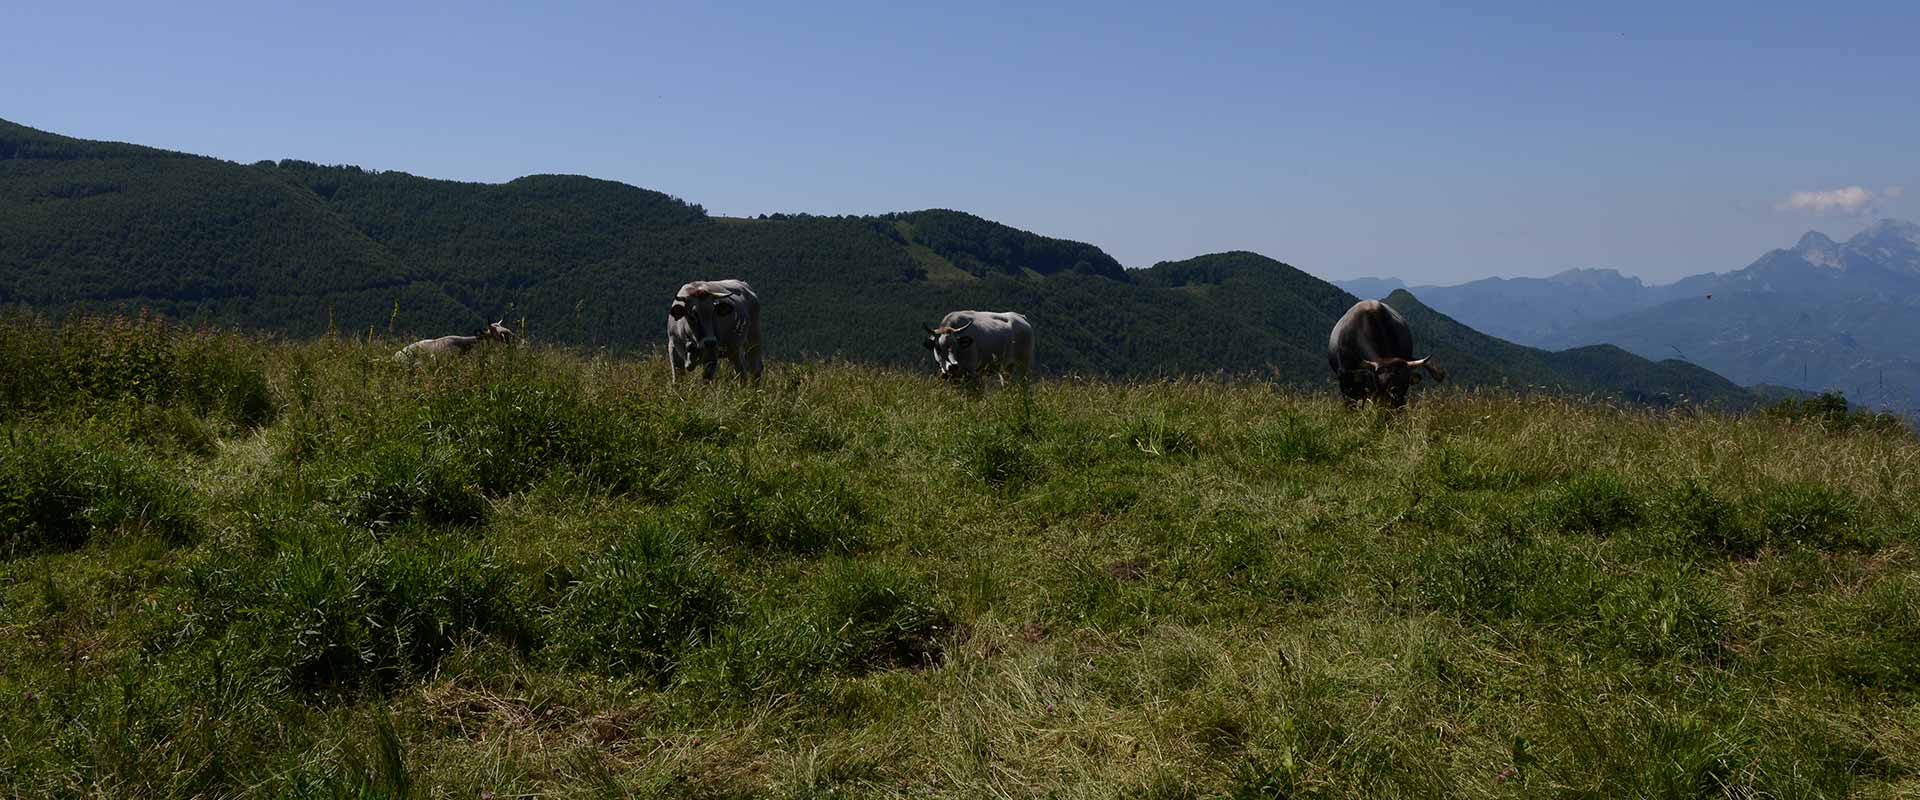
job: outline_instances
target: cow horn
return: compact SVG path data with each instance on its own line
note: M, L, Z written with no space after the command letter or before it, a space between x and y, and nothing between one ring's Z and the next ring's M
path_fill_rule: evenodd
M1407 366L1411 368L1418 368L1424 366L1431 356L1425 357L1415 360L1410 360L1406 362Z
M939 332L934 329L933 327L924 325L923 322L923 327L927 334L932 335L938 335Z
M1382 366L1381 362L1363 359L1363 363L1370 369L1378 370Z
M973 320L968 320L966 323L960 326L952 328L948 331L951 333L957 333L968 328L973 324Z

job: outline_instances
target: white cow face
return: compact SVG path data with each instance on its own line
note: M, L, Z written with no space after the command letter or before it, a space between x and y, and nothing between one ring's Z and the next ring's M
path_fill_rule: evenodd
M972 336L962 333L947 333L931 332L922 345L932 352L938 373L944 379L952 380L974 375L978 372L980 358Z
M692 340L688 346L690 352L709 350L717 344L724 324L730 324L732 315L736 312L733 302L725 297L717 297L710 294L704 294L697 296L677 296L669 310L670 316L687 324Z

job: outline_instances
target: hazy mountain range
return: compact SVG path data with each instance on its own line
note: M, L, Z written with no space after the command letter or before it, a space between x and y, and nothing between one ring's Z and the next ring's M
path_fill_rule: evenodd
M1435 309L1493 335L1536 347L1559 348L1609 343L1650 358L1682 357L1745 385L1774 384L1812 391L1839 390L1858 403L1912 413L1920 409L1920 357L1911 343L1920 326L1920 224L1886 218L1841 243L1817 231L1806 233L1793 247L1769 251L1741 270L1690 276L1670 284L1649 285L1610 269L1577 269L1544 278L1491 278L1450 286L1407 286L1395 279L1369 278L1335 282L1359 296L1377 296L1386 291L1405 288Z

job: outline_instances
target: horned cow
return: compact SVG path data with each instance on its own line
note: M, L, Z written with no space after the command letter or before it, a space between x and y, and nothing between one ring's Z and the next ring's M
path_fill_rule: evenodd
M1406 405L1410 386L1420 381L1419 370L1423 369L1437 381L1445 381L1446 372L1431 363L1430 356L1414 360L1412 332L1404 318L1387 304L1374 300L1362 300L1350 308L1334 326L1329 337L1328 360L1350 405L1371 397L1386 400L1394 409Z
M678 289L669 308L667 323L668 351L672 379L676 384L682 371L691 371L697 362L704 362L702 378L710 380L714 377L719 357L725 356L743 379L757 381L763 372L759 300L745 280L725 280L688 282Z
M932 352L940 377L950 380L977 381L982 372L990 369L999 374L1002 386L1007 382L1007 372L1011 371L1016 379L1023 381L1028 378L1033 363L1033 333L1031 325L1022 314L1011 312L953 311L944 316L939 327L924 326L927 336L922 345Z

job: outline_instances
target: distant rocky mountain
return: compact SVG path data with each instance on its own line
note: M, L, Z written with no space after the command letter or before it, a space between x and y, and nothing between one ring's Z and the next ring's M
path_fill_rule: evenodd
M1464 323L1492 335L1522 343L1556 340L1575 327L1662 302L1661 291L1611 269L1571 269L1546 278L1487 278L1452 286L1419 285L1406 288L1425 302ZM1377 290L1401 283L1395 279L1366 278L1335 283L1359 296L1385 296ZM1554 308L1555 313L1526 313L1526 309Z
M1414 286L1411 291L1432 307L1478 329L1531 346L1554 349L1609 343L1649 358L1685 358L1745 385L1772 384L1810 391L1839 390L1858 403L1910 413L1920 411L1920 358L1910 342L1920 326L1920 224L1886 218L1841 242L1814 230L1788 248L1772 250L1738 271L1693 275L1670 284L1650 286L1612 270L1573 270L1548 278L1486 279L1453 286ZM1339 282L1352 291L1386 285L1391 279Z

